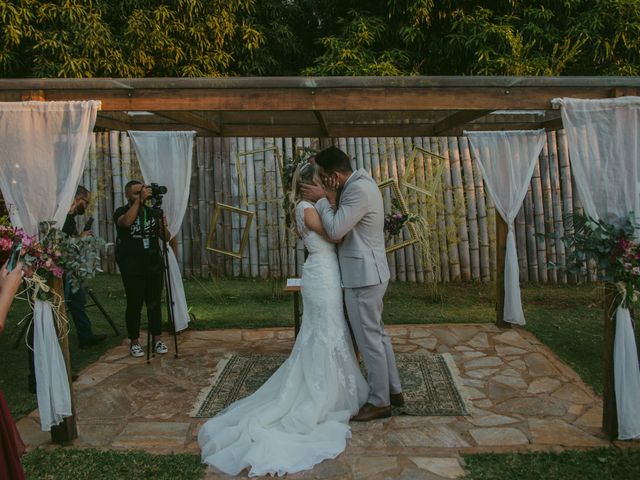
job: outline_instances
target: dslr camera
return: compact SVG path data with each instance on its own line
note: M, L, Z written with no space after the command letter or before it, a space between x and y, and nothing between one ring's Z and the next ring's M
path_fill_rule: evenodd
M162 203L162 196L167 193L168 190L166 186L161 186L156 183L152 183L148 186L151 188L151 204L152 209L160 210Z

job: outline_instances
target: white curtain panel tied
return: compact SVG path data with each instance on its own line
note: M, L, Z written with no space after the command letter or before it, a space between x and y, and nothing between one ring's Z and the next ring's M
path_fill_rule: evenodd
M154 183L167 186L168 190L164 196L162 206L168 222L168 229L172 238L177 234L181 226L188 202L195 132L191 131L150 132L144 131L128 131L136 152L145 184ZM189 321L189 315L179 266L172 248L168 248L168 266L174 305L173 309L174 313L176 332L187 328Z
M619 226L629 214L633 211L637 222L640 218L640 97L629 96L613 99L588 100L567 98L556 99L552 102L561 107L563 125L567 133L572 171L579 194L587 215L596 219L602 219ZM619 306L616 312L616 333L614 343L614 377L619 430L617 435L621 439L631 439L640 438L640 371L634 333L629 310Z
M38 235L40 222L53 220L58 228L62 228L67 213L73 201L74 195L87 158L92 133L100 103L96 101L72 102L0 102L0 189L9 208L12 225L23 228L28 235ZM37 397L42 430L47 431L71 414L71 400L66 369L54 325L54 318L51 304L36 300L34 310L34 352L37 387Z
M508 225L504 277L504 321L520 325L525 324L519 281L519 270L514 229L514 221L526 194L537 160L545 141L544 129L534 131L511 131L465 132L468 137L474 157L478 162L479 170L494 201L498 212Z

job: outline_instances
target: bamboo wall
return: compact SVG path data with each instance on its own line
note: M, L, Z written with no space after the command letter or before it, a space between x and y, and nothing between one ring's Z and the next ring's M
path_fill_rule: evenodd
M285 215L280 202L267 201L284 195L275 155L291 157L297 147L336 144L352 157L356 168L365 168L379 181L402 176L414 146L418 146L444 157L443 185L434 199L410 191L406 196L410 209L426 208L434 226L431 257L425 259L418 246L412 245L388 256L393 280L417 282L491 281L495 276L495 207L484 186L465 137L416 138L341 138L337 139L283 138L200 138L195 143L188 208L177 241L178 260L185 277L236 276L269 278L299 276L304 258L303 246L285 226ZM563 217L581 208L574 192L565 131L547 132L547 141L538 161L522 208L515 221L520 277L523 282L559 282L575 281L562 270L547 270L548 261L563 267L566 254L563 243L535 236L553 231L563 233ZM94 232L112 244L116 235L112 219L114 209L125 203L123 187L131 178L142 178L128 135L124 132L95 133L82 183L93 192ZM211 219L216 202L242 207L243 190L237 172L245 179L248 209L256 212L244 258L237 259L209 251L205 248ZM224 213L218 226L225 246L230 247L238 243L242 226L237 216ZM418 154L415 165L417 175L432 176L435 167L430 156ZM112 245L103 251L103 270L116 271ZM248 156L242 152L268 149Z

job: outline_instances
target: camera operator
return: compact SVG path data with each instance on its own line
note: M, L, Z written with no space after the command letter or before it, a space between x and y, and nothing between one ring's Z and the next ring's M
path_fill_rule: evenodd
M113 216L117 231L116 248L116 260L121 273L126 295L126 320L128 336L131 341L130 352L133 357L144 357L144 350L140 344L139 337L142 306L146 304L149 327L153 340L153 351L158 354L165 354L168 350L161 338L161 298L163 287L163 265L158 237L162 236L168 240L169 235L166 225L166 219L162 218L162 224L153 209L145 205L145 201L152 197L152 188L139 181L134 180L126 183L125 192L128 204L117 209Z

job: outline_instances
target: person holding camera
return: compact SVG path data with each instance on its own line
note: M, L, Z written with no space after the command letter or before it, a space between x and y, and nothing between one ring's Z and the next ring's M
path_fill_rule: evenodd
M65 302L68 309L75 324L78 340L79 347L82 349L104 342L107 337L107 334L93 334L91 322L87 315L85 310L86 298L86 288L83 284L77 291L73 291L70 274L65 274L64 281ZM76 224L76 216L84 214L90 202L91 194L88 189L81 185L77 187L74 201L67 215L62 231L70 237L76 237L79 235ZM80 236L91 235L90 222L88 222Z
M126 310L126 320L128 336L131 342L130 351L133 357L144 357L144 350L140 344L139 337L142 306L146 304L148 324L153 340L153 351L158 354L165 354L169 350L161 338L161 297L164 283L162 254L158 238L162 237L169 241L169 235L165 219L159 219L154 210L144 204L152 195L152 188L135 179L125 185L125 195L129 203L117 209L114 213L113 218L116 225L117 235L115 251L117 263L121 273L127 301Z

